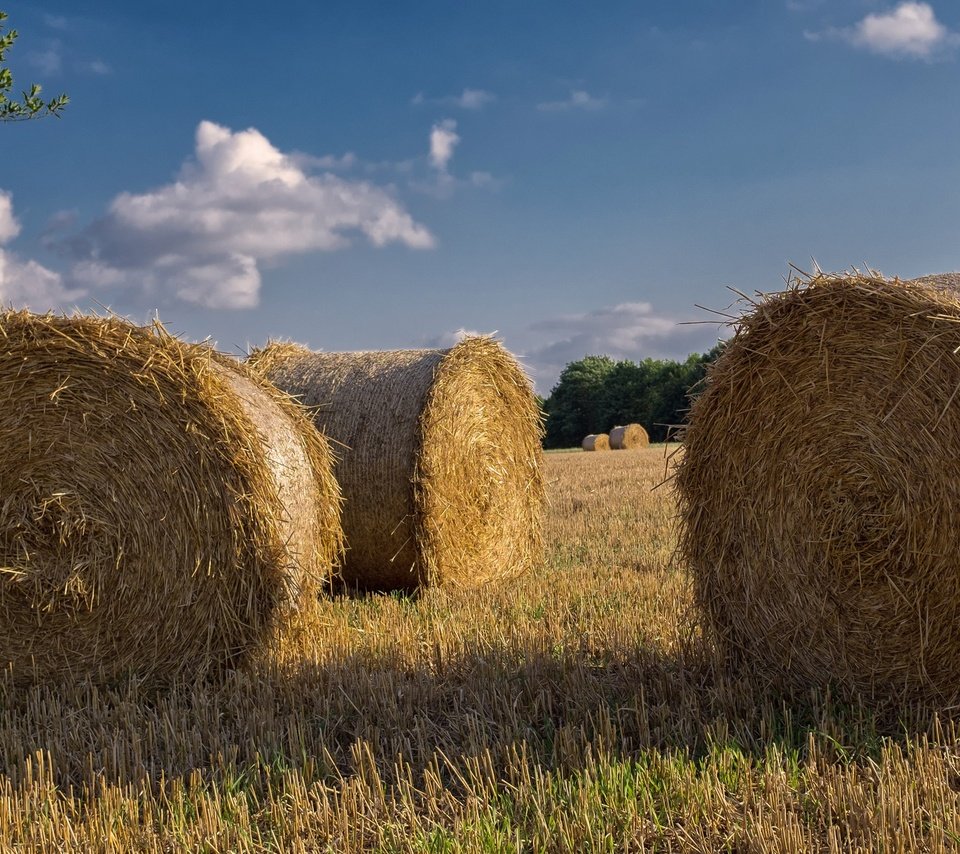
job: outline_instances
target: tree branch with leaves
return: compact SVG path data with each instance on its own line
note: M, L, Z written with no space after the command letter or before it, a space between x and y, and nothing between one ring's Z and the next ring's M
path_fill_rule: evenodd
M24 90L20 100L9 97L14 81L12 73L9 68L3 66L6 54L13 45L18 36L18 32L12 29L4 33L4 22L9 15L0 10L0 121L21 121L50 116L59 117L69 102L69 98L65 93L48 101L41 97L42 87L34 82L28 91Z

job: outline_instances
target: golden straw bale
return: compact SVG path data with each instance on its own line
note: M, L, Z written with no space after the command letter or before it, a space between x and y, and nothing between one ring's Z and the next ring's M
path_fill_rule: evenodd
M368 589L412 589L429 584L472 585L513 576L526 570L540 553L544 486L541 471L541 417L530 384L513 357L492 339L474 336L447 350L340 353L316 353L296 345L275 343L251 354L250 364L280 388L315 410L315 424L335 443L336 475L344 495L343 524L347 547L342 577L348 585Z
M793 281L785 291L760 298L743 317L693 405L677 479L682 524L681 547L694 578L696 597L709 632L729 661L772 681L800 686L838 684L865 693L954 701L960 694L960 391L960 298L946 281L901 282L872 275L818 275L810 281Z
M616 426L610 431L609 438L610 449L621 450L646 447L649 445L649 437L644 427L636 422L623 426Z
M611 448L608 434L589 434L582 440L582 449L585 451L607 451Z
M115 678L128 672L160 681L182 674L196 676L238 663L273 639L291 612L313 603L341 546L338 495L328 446L295 404L235 362L202 347L182 344L160 329L143 329L113 318L44 316L9 311L0 313L0 432L4 446L0 475L0 661L11 664L16 679Z

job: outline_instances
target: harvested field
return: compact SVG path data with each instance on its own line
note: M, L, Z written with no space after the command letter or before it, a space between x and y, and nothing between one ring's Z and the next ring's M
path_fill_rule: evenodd
M960 736L950 718L933 719L908 706L872 712L817 691L786 697L716 671L688 619L692 598L688 575L670 560L677 542L671 489L651 490L665 472L662 446L627 454L550 453L545 460L549 504L546 559L512 586L466 591L432 588L413 599L390 594L325 600L309 633L288 642L273 660L214 685L188 680L166 692L150 692L132 680L104 689L19 689L0 676L0 846L6 849L115 850L478 852L482 851L950 851L960 839Z
M348 586L374 590L411 589L432 585L469 586L505 581L526 572L538 558L542 545L543 490L540 415L528 380L513 357L495 340L474 336L449 349L334 353L317 353L296 345L276 343L253 353L247 362L274 384L312 409L318 429L332 441L337 459L335 473L344 495L343 525L347 548L341 576Z
M269 644L298 609L311 610L340 547L339 494L332 477L330 451L297 407L235 363L206 348L181 344L160 329L141 329L111 318L39 316L20 311L0 314L0 429L4 450L0 470L0 614L0 659L15 681L71 681L92 677L107 683L132 673L144 679L170 679L233 667Z

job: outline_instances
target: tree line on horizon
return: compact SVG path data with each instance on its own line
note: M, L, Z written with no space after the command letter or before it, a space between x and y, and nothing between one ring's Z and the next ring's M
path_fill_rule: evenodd
M638 423L644 426L652 442L661 442L672 436L678 426L683 425L696 388L706 374L707 366L717 358L723 347L722 341L707 352L691 354L685 361L646 358L639 362L613 359L604 355L591 355L567 365L547 398L542 402L546 423L545 448L578 447L585 436L592 433L607 433L616 425Z

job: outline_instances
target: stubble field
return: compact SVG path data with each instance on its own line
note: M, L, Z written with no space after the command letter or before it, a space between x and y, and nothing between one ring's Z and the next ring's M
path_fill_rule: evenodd
M512 585L471 592L432 591L417 599L388 596L330 599L318 623L289 639L272 659L214 684L187 684L159 690L127 682L108 688L18 688L0 677L0 846L7 850L150 851L709 851L942 851L960 846L960 739L951 720L911 708L871 711L821 692L791 698L719 671L699 639L687 575L674 561L675 505L669 484L659 487L668 466L663 446L642 451L547 454L547 547L542 569Z

